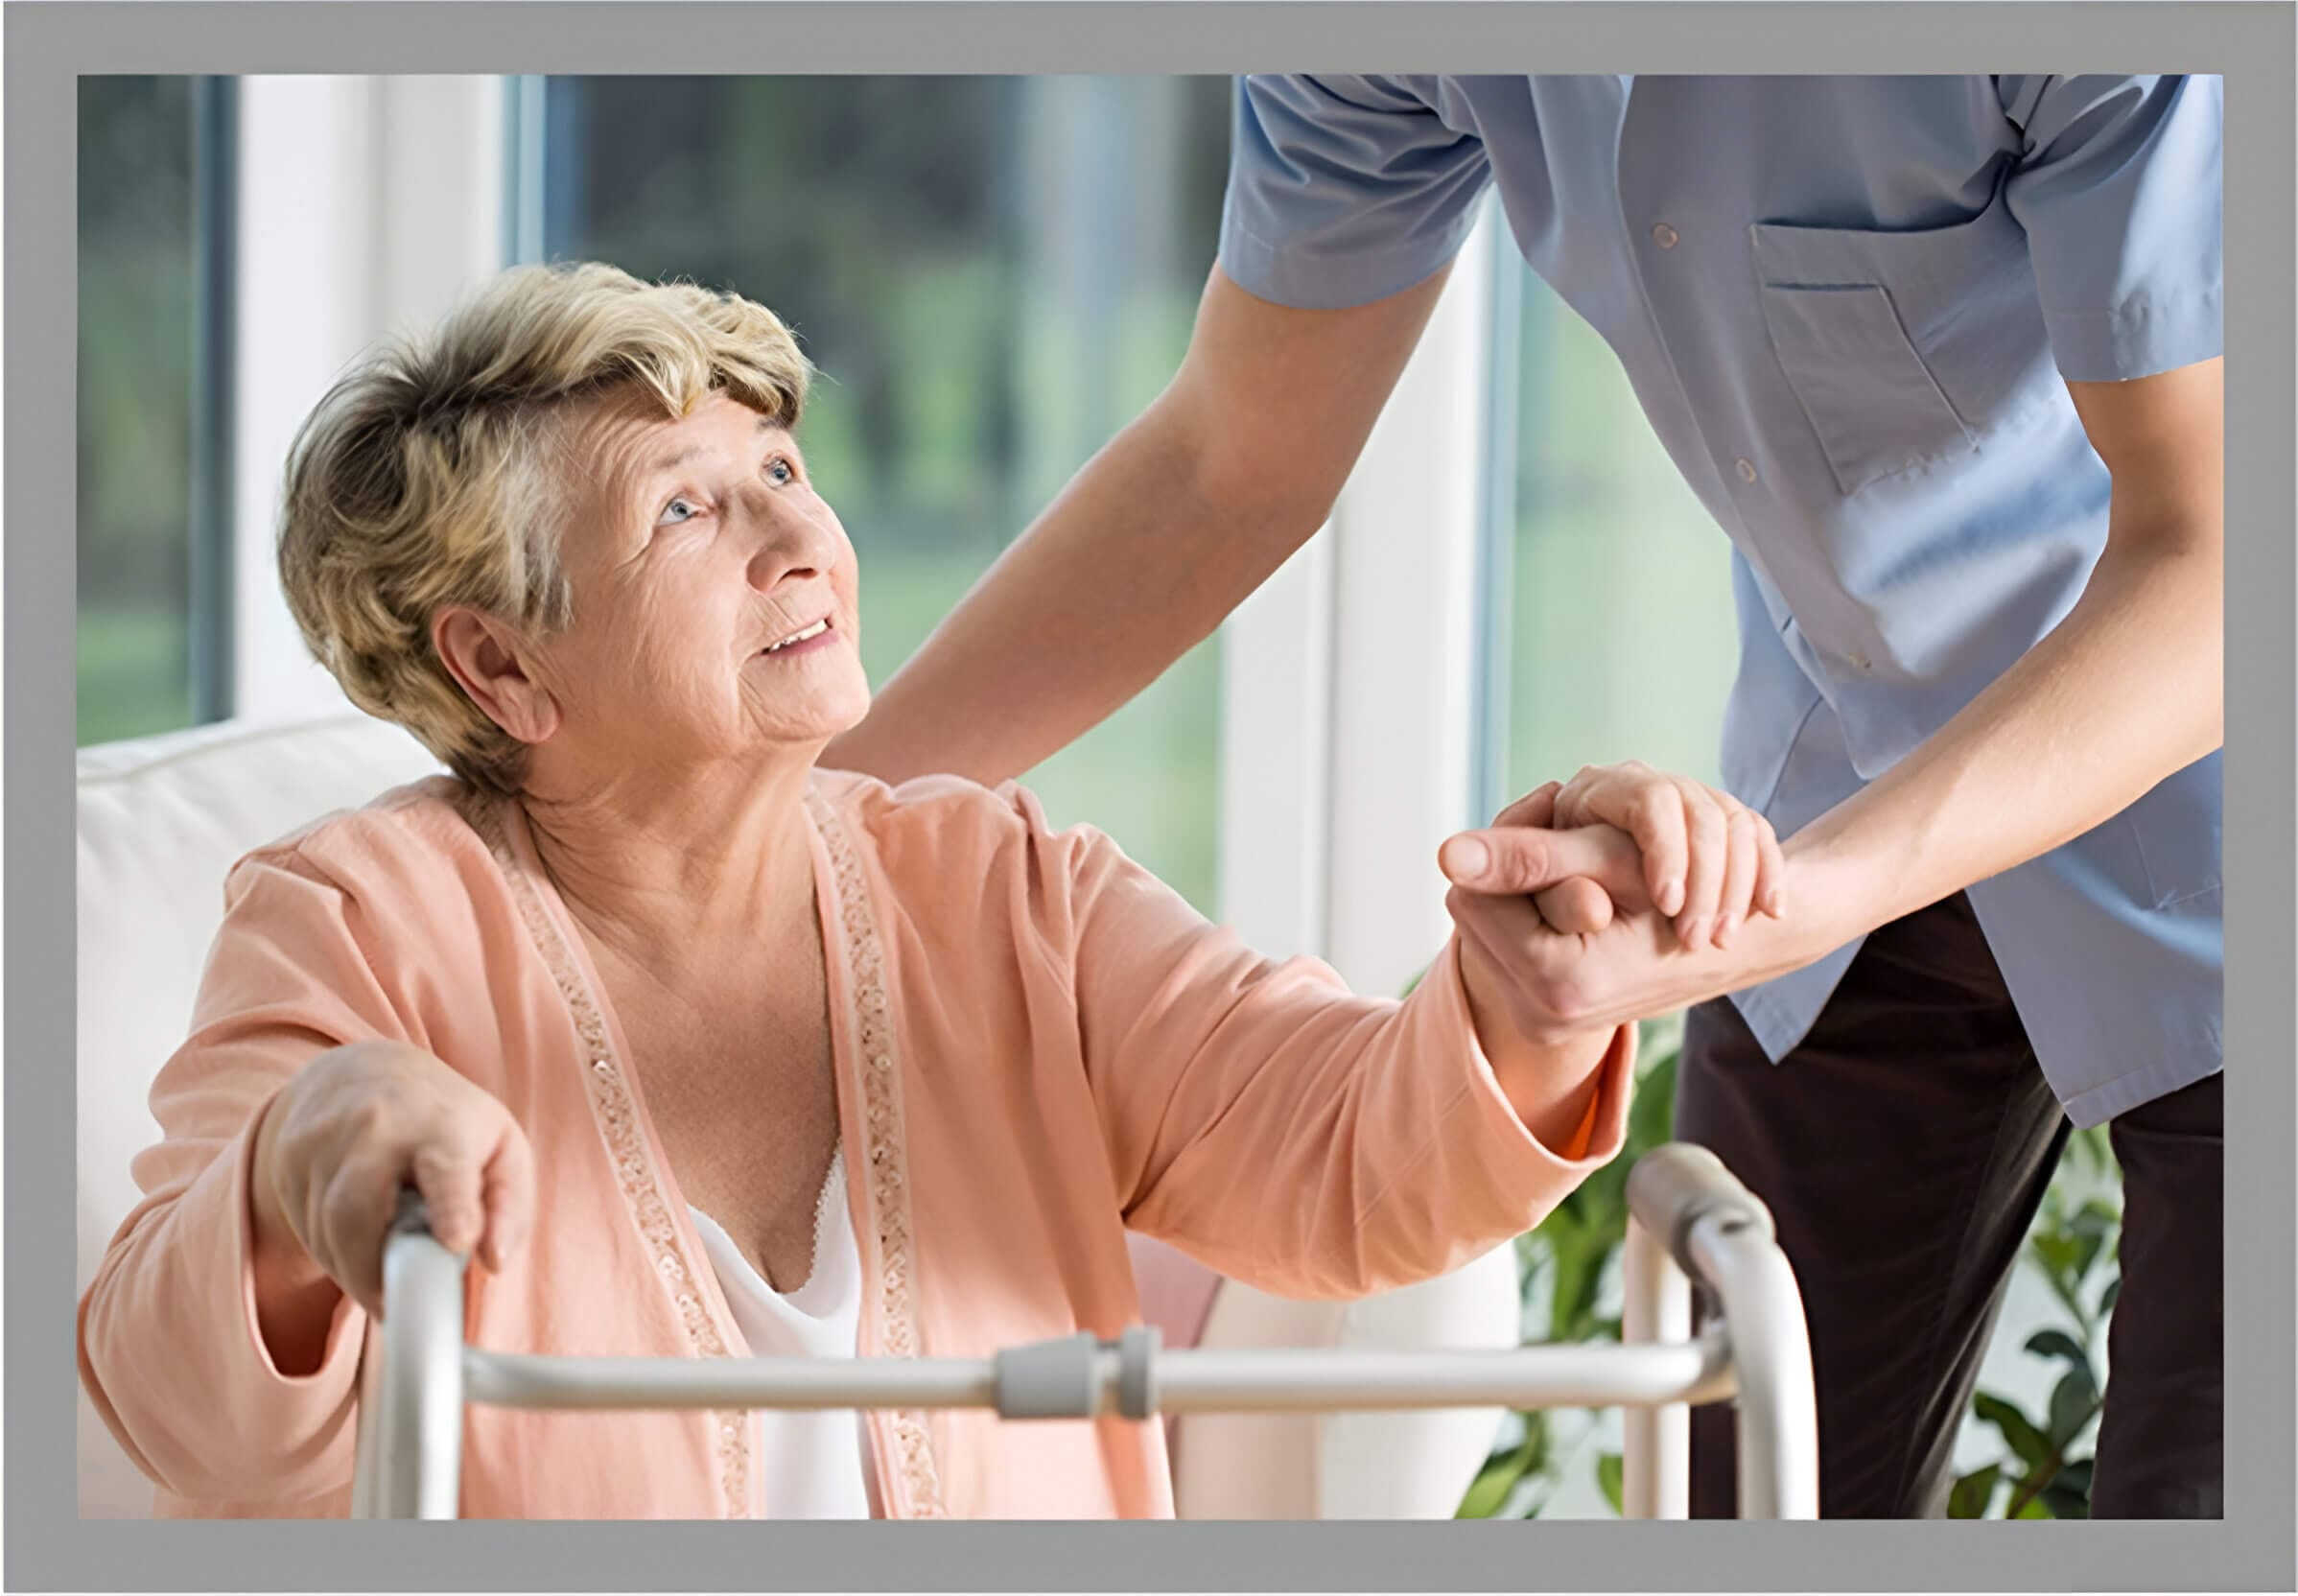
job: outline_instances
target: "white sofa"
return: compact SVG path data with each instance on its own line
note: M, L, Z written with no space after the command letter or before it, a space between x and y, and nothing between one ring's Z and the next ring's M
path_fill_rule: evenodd
M222 880L238 856L327 811L350 807L438 768L427 752L397 728L350 713L333 718L268 726L233 723L80 751L78 762L78 1291L83 1291L110 1237L137 1199L129 1162L159 1136L147 1105L151 1078L180 1040L222 905ZM1172 1421L1177 1503L1184 1517L1303 1518L1429 1518L1449 1516L1486 1455L1501 1416L1490 1409L1420 1413L1191 1417ZM1448 1279L1350 1305L1284 1302L1217 1277L1164 1246L1136 1241L1145 1311L1172 1346L1502 1347L1517 1343L1518 1314L1513 1250L1505 1246ZM82 1517L148 1516L152 1489L113 1443L82 1391L79 1400L79 1494Z

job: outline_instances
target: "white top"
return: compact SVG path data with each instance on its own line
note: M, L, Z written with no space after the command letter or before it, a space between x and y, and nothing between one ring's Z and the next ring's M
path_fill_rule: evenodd
M698 1209L691 1209L713 1270L753 1356L856 1357L863 1270L848 1207L841 1151L834 1155L818 1201L811 1275L788 1294L777 1293L719 1225ZM874 1495L865 1416L853 1410L765 1410L759 1412L762 1435L758 1472L762 1488L762 1516L771 1519L869 1518Z

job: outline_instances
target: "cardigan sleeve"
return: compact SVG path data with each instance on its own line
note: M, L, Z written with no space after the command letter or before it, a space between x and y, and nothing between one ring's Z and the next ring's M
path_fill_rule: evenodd
M293 1499L342 1489L353 1472L356 1385L366 1315L347 1297L340 1300L317 1369L287 1372L276 1366L257 1326L253 1275L252 1157L258 1127L280 1089L302 1068L329 1047L363 1039L410 1040L370 957L368 927L355 899L301 856L289 850L244 859L226 882L226 914L208 956L188 1039L159 1071L150 1098L164 1139L136 1158L131 1171L144 1197L122 1225L79 1306L80 1373L98 1412L132 1460L160 1486L184 1497Z
M1298 1298L1356 1297L1444 1274L1531 1228L1624 1144L1636 1031L1623 1025L1604 1047L1583 1046L1558 1067L1597 1072L1598 1087L1579 1132L1559 1148L1542 1144L1519 1119L1477 1043L1452 941L1407 998L1356 996L1320 961L1262 959L1090 829L1051 834L1027 794L1017 794L1043 859L1037 873L1058 904L1047 929L1069 955L1083 1057L1128 1224L1261 1289Z

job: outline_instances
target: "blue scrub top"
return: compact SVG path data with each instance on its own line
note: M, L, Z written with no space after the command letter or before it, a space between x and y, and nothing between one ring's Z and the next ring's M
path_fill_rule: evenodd
M2216 77L1283 77L1241 79L1220 249L1224 270L1255 296L1307 308L1361 305L1410 288L1452 259L1491 187L1529 263L1618 353L1658 437L1732 543L1742 654L1723 733L1725 784L1786 835L1852 794L1937 730L2069 613L2106 543L2110 484L2064 383L2134 379L2220 355L2222 85ZM2222 1068L2221 758L2212 754L2082 837L1967 891L2049 1081L2076 1124L2091 1125ZM1775 1061L1809 1031L1857 944L1734 999Z

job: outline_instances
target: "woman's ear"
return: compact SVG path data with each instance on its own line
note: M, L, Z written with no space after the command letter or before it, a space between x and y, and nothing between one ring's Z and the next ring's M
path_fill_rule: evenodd
M559 725L560 710L553 696L526 668L517 632L496 618L468 607L453 606L440 610L432 621L432 640L440 659L476 706L513 739L529 745L544 742Z

